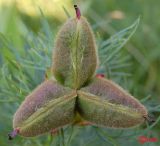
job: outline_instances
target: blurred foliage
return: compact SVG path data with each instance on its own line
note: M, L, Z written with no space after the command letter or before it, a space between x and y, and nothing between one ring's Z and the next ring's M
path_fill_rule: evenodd
M139 135L159 138L160 134L158 128L160 128L160 104L160 100L159 96L160 92L160 47L159 43L160 31L160 20L157 19L160 13L159 8L160 2L157 0L153 1L145 0L135 0L131 1L125 0L121 1L115 0L103 0L99 1L93 0L79 0L65 1L65 3L59 0L48 0L49 4L45 1L39 0L35 2L34 0L0 0L0 68L0 110L1 114L0 123L0 145L5 146L11 145L16 146L20 145L27 146L48 146L52 145L59 146L59 145L66 146L92 146L96 145L107 146L115 146L140 145L137 139ZM94 30L98 46L101 63L97 72L105 73L105 76L115 81L128 90L144 104L152 115L156 117L156 122L152 125L145 124L137 128L124 130L120 129L99 128L94 126L70 126L63 128L56 136L46 135L29 139L18 137L12 141L7 141L7 133L12 130L12 118L14 113L27 94L37 86L44 78L45 72L50 73L51 57L54 40L57 31L67 17L64 11L66 9L70 16L74 16L74 9L71 7L73 3L78 3L82 11L82 14L86 16L91 24ZM156 143L147 143L143 146L159 146L160 142ZM137 26L139 21L134 21L140 16L142 18L138 27ZM124 45L136 30L135 34L125 46Z

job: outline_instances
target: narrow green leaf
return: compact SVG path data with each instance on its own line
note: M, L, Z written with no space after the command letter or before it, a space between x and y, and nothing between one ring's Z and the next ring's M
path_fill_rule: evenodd
M136 30L138 26L140 19L139 17L132 25L128 27L123 30L122 30L114 35L109 39L103 42L99 50L99 53L101 61L101 65L103 65L109 61L110 60L114 58L114 57L127 42L129 40Z
M65 7L66 6L62 6L63 9L67 17L70 18L71 17L68 11Z

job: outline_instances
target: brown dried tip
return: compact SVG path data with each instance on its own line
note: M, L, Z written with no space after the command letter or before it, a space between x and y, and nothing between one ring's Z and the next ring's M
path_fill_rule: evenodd
M80 10L77 5L74 5L74 7L76 12L76 16L79 20L81 16L81 14Z

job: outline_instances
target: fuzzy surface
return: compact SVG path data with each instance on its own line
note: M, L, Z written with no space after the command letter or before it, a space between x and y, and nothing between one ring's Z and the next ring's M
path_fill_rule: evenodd
M96 46L93 33L87 20L83 17L82 16L79 20L75 18L71 19L68 20L61 29L58 34L57 37L55 44L53 56L53 73L56 79L64 85L75 89L79 89L82 86L94 75L97 65L97 61Z
M114 104L109 102L106 100L102 100L97 96L85 92L79 91L78 94L78 109L81 116L86 120L96 125L101 126L109 127L114 128L127 128L136 126L143 123L144 121L144 119L141 113L133 109L126 106Z
M108 102L111 103L118 105L122 105L128 107L132 109L134 109L141 113L141 114L145 116L147 115L147 111L145 107L135 98L128 93L118 85L111 81L104 78L95 78L88 86L81 89L81 91L84 91L91 94L95 95Z
M73 120L75 104L75 98L71 98L76 96L76 92L66 87L64 87L52 80L47 80L37 87L30 95L26 97L24 101L16 112L14 116L13 123L13 127L16 128L20 128L20 134L26 136L34 136L46 132L51 128L53 128L67 124L71 121ZM68 97L70 97L70 100L68 100Z

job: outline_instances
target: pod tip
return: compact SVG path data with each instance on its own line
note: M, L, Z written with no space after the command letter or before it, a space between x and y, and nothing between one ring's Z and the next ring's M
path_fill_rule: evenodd
M155 118L149 115L145 116L144 115L145 120L150 124L152 124L157 120Z
M77 5L74 5L75 11L76 11L76 15L77 19L80 19L81 15L80 9L79 9Z
M8 140L12 140L15 136L16 138L16 136L19 132L19 129L18 128L14 130L8 134Z

